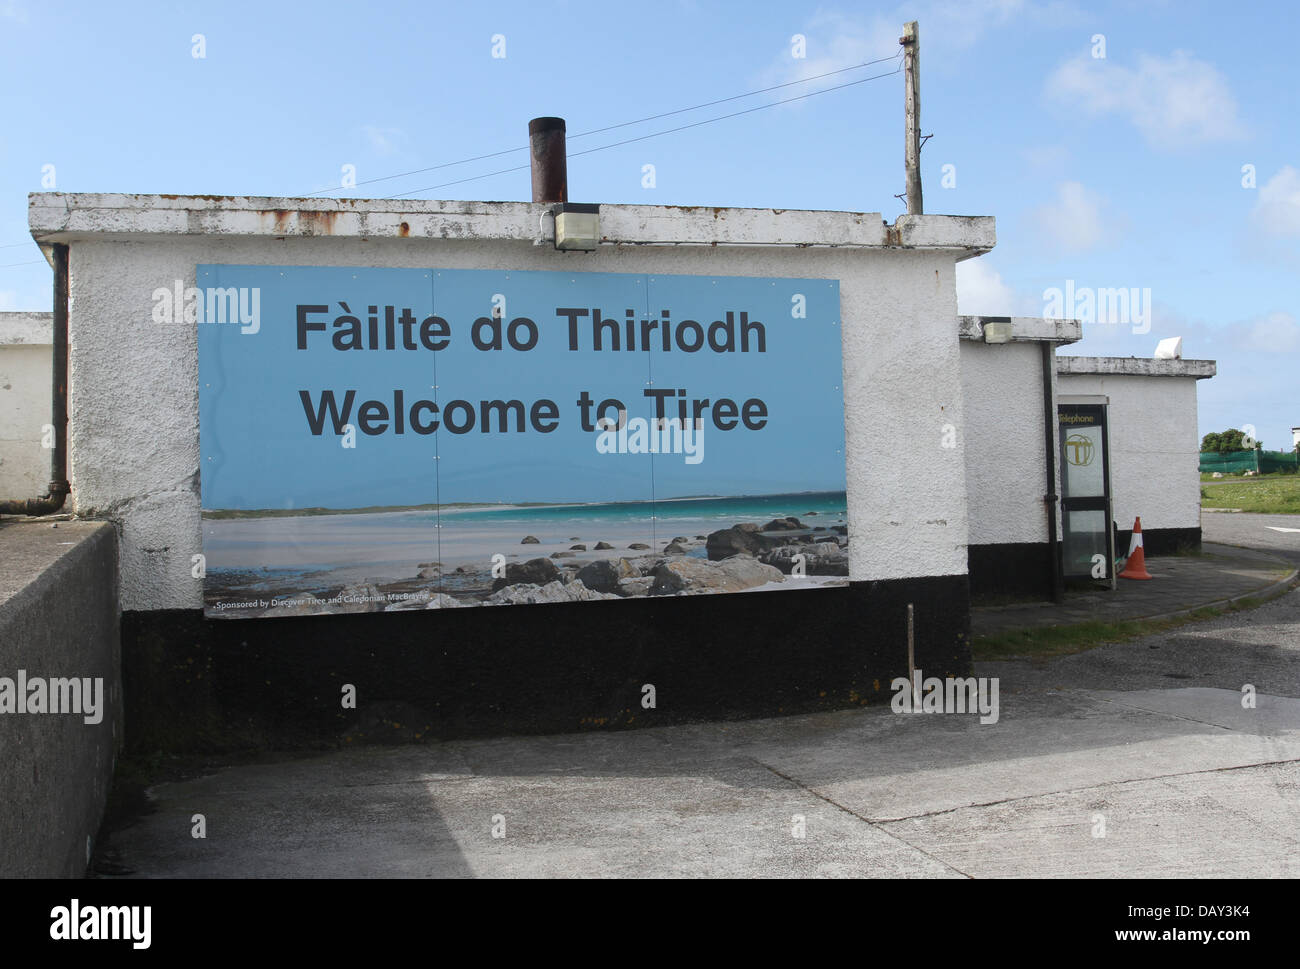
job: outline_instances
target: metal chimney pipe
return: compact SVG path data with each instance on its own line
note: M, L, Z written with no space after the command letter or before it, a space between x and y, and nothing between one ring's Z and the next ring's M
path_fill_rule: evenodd
M568 201L567 179L566 129L564 119L553 117L540 117L529 121L532 193L532 202L537 203L560 203Z

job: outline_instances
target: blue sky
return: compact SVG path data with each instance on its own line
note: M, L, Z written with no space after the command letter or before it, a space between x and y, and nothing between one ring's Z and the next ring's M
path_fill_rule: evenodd
M571 135L892 55L904 20L920 19L922 45L923 168L928 212L997 216L998 248L958 270L961 311L1041 315L1050 286L1151 290L1151 328L1094 323L1072 353L1150 356L1159 337L1182 335L1184 357L1217 359L1220 375L1199 385L1201 432L1253 424L1266 447L1290 446L1290 425L1300 425L1300 294L1300 71L1295 64L1300 17L1291 3L922 2L897 4L729 3L297 4L223 2L113 5L0 0L0 297L0 309L47 309L50 277L26 231L26 198L52 170L57 190L292 195L323 189L338 195L527 199L527 171L421 191L447 181L526 163L525 153L369 184L364 181L526 144L526 121L538 115L563 115ZM901 74L797 102L570 160L573 200L880 211L891 222L903 209ZM607 134L569 140L570 153L891 69L886 65ZM344 165L356 166L357 188L338 189ZM806 37L805 58L792 56L795 34ZM504 57L493 57L493 35L504 36ZM952 165L955 187L943 188L944 165ZM193 57L195 34L203 34L204 57ZM643 185L646 164L654 166L654 187ZM1103 34L1105 58L1092 56Z

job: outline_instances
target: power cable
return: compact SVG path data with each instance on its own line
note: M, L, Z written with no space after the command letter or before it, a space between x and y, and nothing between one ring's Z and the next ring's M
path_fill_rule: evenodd
M585 137L722 104L860 69L887 61L901 58L903 51L901 44L897 52L891 55L823 73L688 107L660 113L567 136L567 141ZM520 147L488 153L424 168L357 181L356 186L371 184L448 168L529 150L527 145ZM335 185L308 193L300 197L311 197L339 190ZM521 170L520 168L510 168L481 177ZM459 180L443 184L459 184ZM787 103L780 100L774 104Z
M569 154L569 159L653 138L748 114L761 110L809 98L899 73L902 68L901 64L895 70L796 96L776 101L716 117L632 138ZM384 197L390 200L503 174L530 169L531 165L524 165L477 175Z

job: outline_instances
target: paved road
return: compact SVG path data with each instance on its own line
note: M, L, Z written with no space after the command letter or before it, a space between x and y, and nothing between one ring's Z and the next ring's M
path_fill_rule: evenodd
M611 733L462 742L383 750L358 750L225 769L210 776L153 788L155 812L113 837L115 856L138 876L881 876L934 877L1065 876L1300 877L1300 592L1293 591L1258 609L1051 661L980 664L976 674L999 683L999 720L982 725L977 715L894 714L887 705L822 715ZM1296 533L1269 532L1265 516L1206 516L1207 537L1300 555ZM207 839L191 838L193 814L206 816Z
M1296 564L1300 564L1300 515L1277 514L1271 515L1249 513L1205 512L1202 516L1203 540L1260 549L1280 554Z

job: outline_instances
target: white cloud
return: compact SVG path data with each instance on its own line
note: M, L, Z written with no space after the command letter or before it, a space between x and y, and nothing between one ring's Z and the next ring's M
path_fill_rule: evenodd
M901 21L894 23L877 15L866 22L836 11L820 10L804 25L790 34L802 33L805 38L805 57L793 57L791 42L761 76L759 87L802 80L895 54L898 47L898 39L901 34ZM776 100L870 76L866 71L854 71L828 78L815 85L803 85L770 95ZM875 66L874 73L883 73L895 66L889 61Z
M1291 314L1284 312L1274 312L1255 320L1231 325L1232 340L1244 349L1272 354L1281 353L1291 353L1300 350L1300 325Z
M1263 379L1267 374L1292 382L1291 367L1265 364L1247 354L1266 354L1270 356L1300 351L1300 323L1292 313L1277 311L1219 324L1191 318L1162 302L1154 301L1152 307L1152 326L1149 333L1135 336L1129 328L1098 324L1084 325L1084 339L1089 345L1081 350L1076 346L1067 351L1101 355L1105 354L1151 356L1158 339L1173 336L1184 336L1184 358L1218 357L1227 359L1220 377L1231 370L1246 379Z
M0 312L5 312L16 311L17 307L17 295L16 291L10 290L0 290Z
M914 19L920 21L923 69L928 55L937 55L941 59L955 52L971 48L981 41L989 31L1010 26L1022 26L1027 23L1050 28L1077 25L1092 18L1084 15L1070 0L1048 0L1042 3L1031 0L930 0L926 2L906 3L896 8L891 17L899 24ZM930 58L929 63L933 65L937 62Z
M1184 337L1184 359L1211 359L1217 362L1217 376L1196 382L1200 434L1253 423L1266 449L1290 449L1290 426L1296 423L1294 358L1278 357L1279 353L1300 353L1300 327L1291 313L1275 312L1214 325L1203 319L1192 318L1157 300L1153 303L1151 332L1135 336L1129 328L1097 324L1085 325L1083 342L1060 349L1062 355L1106 355L1151 357L1159 338L1174 336Z
M1029 0L925 0L904 3L876 14L845 13L834 9L819 9L808 21L789 32L806 35L806 58L793 58L789 41L759 78L759 86L795 81L895 54L905 21L918 20L921 33L922 67L929 63L931 71L947 64L952 55L975 46L990 30L1000 28L1016 17L1052 26L1081 22L1082 16L1072 3L1061 0L1034 3ZM869 75L864 70L824 79L820 85L828 86ZM779 98L818 89L813 84L772 95ZM876 65L876 73L891 69L894 65L888 62Z
M1132 325L1097 322L1083 322L1081 342L1062 348L1059 352L1066 355L1151 357L1160 339L1181 335L1184 340L1184 359L1197 359L1213 356L1216 344L1213 334L1222 332L1222 328L1212 328L1202 321L1189 318L1175 309L1171 305L1153 297L1145 310L1149 315L1150 328L1145 332L1138 332L1138 328ZM1078 286L1095 286L1097 279L1076 280Z
M1096 247L1111 239L1117 226L1117 220L1107 213L1108 205L1103 197L1075 181L1066 181L1059 184L1057 198L1052 202L1033 211L1033 218L1041 232L1061 249L1068 252L1082 252Z
M1167 57L1140 54L1136 69L1116 64L1110 59L1095 59L1084 53L1061 64L1047 79L1046 94L1057 102L1091 116L1117 114L1132 123L1151 146L1165 148L1238 138L1244 134L1244 126L1238 117L1238 108L1224 75L1210 63L1193 58L1189 52L1177 50Z
M398 128L386 128L373 125L364 125L362 130L371 148L377 155L384 156L395 154L405 138L405 132Z
M1093 19L1068 0L1049 0L1042 2L1027 0L934 0L928 3L911 3L899 7L894 15L904 21L918 18L922 33L922 61L924 66L926 49L944 55L953 51L974 47L989 30L1003 27L1015 20L1020 26L1026 22L1049 28L1077 25ZM931 38L938 43L934 46L929 45Z
M1264 234L1281 237L1300 237L1300 171L1290 166L1285 166L1258 190L1258 200L1250 215L1250 225Z
M1034 146L1024 149L1022 153L1029 166L1037 171L1055 174L1063 173L1069 161L1069 152L1064 146L1059 145L1042 145Z
M1016 293L991 266L985 258L971 258L958 263L956 267L956 285L958 312L963 315L989 315L996 316L1013 315L1013 306L1016 302Z
M1000 273L993 268L995 264L986 256L964 260L956 264L956 282L958 310L961 315L1018 316L1041 316L1043 305L1039 293L1023 291L1006 282Z

